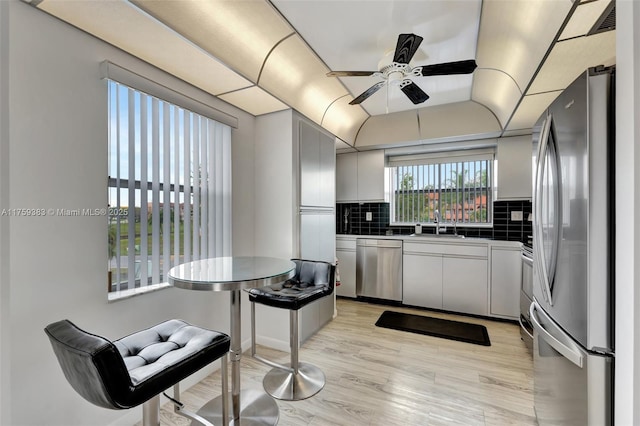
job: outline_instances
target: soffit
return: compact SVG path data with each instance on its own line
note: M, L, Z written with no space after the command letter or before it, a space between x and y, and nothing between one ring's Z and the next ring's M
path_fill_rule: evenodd
M181 37L177 37L174 31L157 21L141 13L139 9L125 1L80 1L46 0L39 4L38 8L95 36L129 53L214 95L251 86L251 82L230 70L226 66L196 45Z
M570 18L566 23L558 39L551 47L545 59L526 90L525 94L504 131L514 131L531 128L539 117L554 99L584 71L588 68L601 65L606 66L614 65L616 61L615 29L589 35L590 31L599 21L601 17L609 11L612 5L611 0L594 0L577 4Z
M399 30L388 23L406 22L412 32L429 34L424 46L430 49L416 53L416 61L447 61L443 55L450 50L460 53L459 47L469 45L455 41L455 35L469 31L464 25L447 33L447 27L454 28L455 15L430 15L409 2L399 0L330 2L315 0L295 2L275 0L274 5L288 12L304 9L306 23L294 29L270 2L262 0L162 1L134 0L144 11L123 0L103 0L72 2L61 0L43 0L38 7L210 93L255 115L292 107L351 145L359 145L356 139L365 134L363 123L370 127L375 122L361 106L348 105L355 92L338 79L325 77L328 62L342 63L346 68L357 67L347 62L363 51L373 59L385 45L391 49ZM504 0L483 0L476 56L478 68L472 76L456 76L456 84L446 83L446 77L424 78L439 85L432 93L443 93L440 101L435 95L431 106L418 109L418 117L442 119L436 128L451 127L451 131L430 133L423 127L412 129L396 126L397 132L379 127L387 143L407 143L403 139L418 132L420 138L445 138L465 125L469 115L467 102L450 102L470 96L477 107L484 106L477 112L488 120L483 126L474 117L472 129L484 128L493 135L496 124L504 132L518 131L517 127L534 123L548 96L529 96L561 90L588 66L615 63L615 32L585 36L602 10L606 10L609 0L584 1L578 4L568 1ZM357 13L368 18L348 22L362 32L379 14L382 24L373 26L376 32L354 45L356 39L341 37L341 28L331 30L341 14ZM307 26L321 26L324 44L317 45ZM390 97L383 104L392 111L396 106ZM463 79L471 79L473 87L470 93L461 87L469 83ZM330 3L333 9L315 9ZM389 113L385 122L396 116ZM381 90L376 96L388 96ZM559 33L561 41L553 44ZM400 118L400 123L414 122ZM571 20L564 22L571 12Z
M190 40L253 82L257 83L264 63L272 49L281 41L296 31L264 0L253 0L231 1L226 0L194 1L170 1L130 0L136 5L183 36Z

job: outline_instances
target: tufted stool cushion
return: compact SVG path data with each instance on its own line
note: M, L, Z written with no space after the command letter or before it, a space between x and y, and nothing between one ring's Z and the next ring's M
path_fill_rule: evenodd
M263 287L253 288L248 290L250 301L278 308L293 310L297 310L316 300L333 293L335 278L335 265L327 262L296 259L292 259L296 266L296 272L294 277L284 282Z
M77 327L70 321L64 320L48 325L45 329L65 376L74 389L89 402L105 408L118 409L126 409L142 404L227 353L230 345L230 338L225 334L190 325L184 321L173 319L132 334L112 342L104 338L87 332Z

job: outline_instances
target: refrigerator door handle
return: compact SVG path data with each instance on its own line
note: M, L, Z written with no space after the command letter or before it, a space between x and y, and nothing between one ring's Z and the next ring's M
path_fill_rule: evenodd
M567 359L580 368L583 368L584 357L576 344L568 339L560 340L547 331L539 322L538 315L543 316L548 322L552 321L539 307L535 301L530 306L530 314L532 326L542 339Z
M534 197L535 202L534 223L534 231L535 247L541 255L536 257L543 260L538 261L536 265L542 276L542 293L549 305L553 306L550 284L549 271L547 271L545 262L546 256L542 239L542 208L541 204L543 185L542 175L543 173L543 168L547 153L549 136L551 131L551 116L548 116L543 123L539 142L535 178L536 183Z

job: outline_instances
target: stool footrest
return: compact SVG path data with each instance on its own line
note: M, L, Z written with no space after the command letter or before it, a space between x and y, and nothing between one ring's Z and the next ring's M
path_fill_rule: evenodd
M287 372L292 373L294 372L294 368L288 367L282 364L277 363L261 356L253 352L252 357L255 359L265 364L274 368L283 370Z

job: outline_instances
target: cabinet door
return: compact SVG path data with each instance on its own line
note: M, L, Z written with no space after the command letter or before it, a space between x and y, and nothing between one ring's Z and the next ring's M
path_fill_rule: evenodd
M440 256L405 254L403 257L403 303L409 305L432 308L442 309L443 305L442 257Z
M488 315L488 301L487 260L445 256L442 260L443 264L443 308L447 310L464 313L484 315Z
M320 206L320 154L319 131L301 121L299 125L300 173L300 204L304 206Z
M531 136L520 136L516 137L500 138L498 141L497 156L498 178L498 200L519 199L531 199L532 195L532 153L533 145Z
M357 188L358 194L358 201L384 201L384 150L375 150L373 151L358 152L358 159L357 169L358 181Z
M300 217L300 257L306 259L325 261L335 263L335 215L332 213L323 213L303 212Z
M307 305L300 309L299 316L299 339L301 344L314 334L319 328L321 324L320 315L320 308L317 301Z
M342 296L356 298L356 255L355 250L351 251L341 250L336 250L336 256L339 262L338 266L340 274L341 284L336 290L338 296Z
M335 144L335 140L320 132L319 137L319 194L318 205L325 207L335 207L335 169L336 165Z
M336 156L336 202L353 202L358 200L358 196L357 192L358 188L357 172L358 164L357 159L358 161L357 153L350 153L346 154L341 154Z
M519 308L519 301L522 276L522 264L520 250L508 249L493 247L491 253L491 300L490 307L492 315L502 316L517 319L520 313Z

